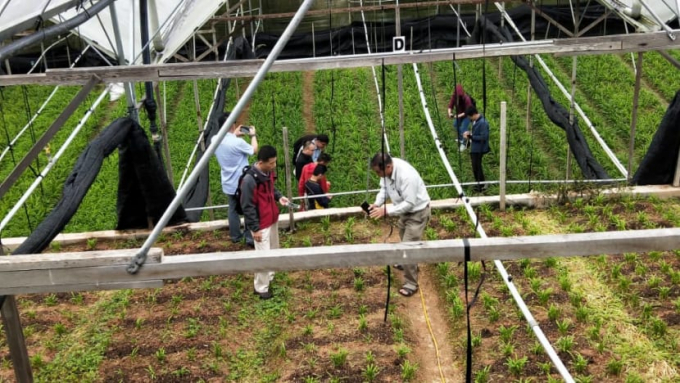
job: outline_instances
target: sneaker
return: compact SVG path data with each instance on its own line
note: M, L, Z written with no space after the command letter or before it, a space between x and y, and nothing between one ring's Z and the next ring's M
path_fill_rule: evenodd
M259 293L261 292L254 291L254 294L258 295L261 300L267 300L272 298L273 296L272 292L269 289L267 292Z
M461 144L459 147L459 151L462 152L466 150L466 146L465 144Z

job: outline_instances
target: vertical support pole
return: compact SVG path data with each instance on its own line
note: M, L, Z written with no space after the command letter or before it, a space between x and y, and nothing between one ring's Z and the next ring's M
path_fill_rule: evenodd
M527 87L527 102L526 125L526 132L529 133L531 124L531 112L532 96L531 91L532 87L530 82L528 82ZM534 9L532 7L531 20L531 41L535 41L535 28L536 14ZM533 68L533 56L529 56L529 62L530 68Z
M505 212L506 198L506 176L507 142L506 119L507 104L504 100L501 104L500 125L500 196L500 210Z
M312 33L313 57L316 57L315 50L315 35L314 22L311 23L312 29Z
M197 80L193 80L193 89L194 99L196 114L199 136L202 136L204 132L204 126L202 117L198 87ZM195 35L199 32L194 32L192 43L193 47L192 52L192 60L196 63L196 50ZM207 202L208 206L213 206L210 188L208 188L207 197ZM206 139L202 138L199 143L201 151L205 153L205 140ZM213 221L215 220L214 215L214 210L209 208L208 212L210 220Z
M577 56L573 56L572 61L572 67L571 90L571 100L569 114L569 123L573 125L575 120L575 116L574 112L575 108L575 92L576 84L577 62ZM567 151L566 181L567 180L571 179L571 152L568 146Z
M289 149L288 128L283 126L283 128L284 159L286 172L286 191L288 199L292 202L292 198L291 167L291 162L289 159ZM293 210L292 208L289 208L289 231L292 232L295 230L295 224Z
M505 12L505 2L501 2L501 29L505 28L504 27L505 21L505 17L504 19L503 15ZM499 55L498 60L498 75L499 79L501 78L502 74L502 63L503 57Z
M628 167L627 169L628 173L628 181L630 181L632 177L632 171L634 155L635 141L636 128L638 111L639 97L643 58L643 52L638 52L637 61L637 66L633 99L633 105L631 123L631 131L630 131Z
M5 330L6 338L10 351L10 356L13 362L16 381L20 383L33 383L33 377L22 328L16 301L14 296L5 296L4 301L1 305L0 310Z
M126 65L125 60L125 55L122 43L115 3L115 1L109 5L114 36L116 45L118 64L121 65ZM138 122L140 122L136 108L136 102L134 88L133 84L130 82L124 82L124 88L126 97L128 112L131 118Z
M404 122L404 115L403 92L403 69L401 63L397 67L398 80L399 112L399 126L400 148L400 158L406 160L405 153L405 145ZM401 36L401 29L400 14L399 1L397 0L397 6L395 10L396 36Z
M174 186L174 176L170 154L168 134L167 131L167 120L165 100L161 96L159 87L159 83L155 83L154 88L157 101L158 99L159 117L161 129L161 133L164 138L162 141L164 154L165 168L170 181Z

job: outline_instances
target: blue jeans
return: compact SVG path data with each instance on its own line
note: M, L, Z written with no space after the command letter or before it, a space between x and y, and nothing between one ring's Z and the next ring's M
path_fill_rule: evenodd
M466 115L466 117L459 119L458 118L454 118L453 125L454 129L457 130L458 136L458 142L460 143L464 143L465 141L463 134L466 130L467 131L470 124L470 119ZM460 120L460 126L458 126L458 121Z
M229 229L230 237L232 242L240 242L243 238L245 234L246 243L253 243L252 235L246 227L245 233L241 231L240 217L235 208L236 204L236 200L234 195L228 195L228 217Z

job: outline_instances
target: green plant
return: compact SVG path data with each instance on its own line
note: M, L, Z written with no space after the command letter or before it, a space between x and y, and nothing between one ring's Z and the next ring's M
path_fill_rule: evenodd
M439 236L436 230L437 229L435 229L431 227L427 227L424 232L426 240L435 240L439 239Z
M331 353L330 356L332 363L335 368L341 368L346 363L348 355L349 354L347 349L343 348L339 348L337 352L335 353Z
M622 372L623 366L623 361L612 358L607 362L606 366L606 370L607 374L617 376Z
M306 336L311 336L313 333L313 328L312 324L308 324L304 327L303 331L303 335Z
M506 356L507 357L511 356L514 352L514 345L511 343L504 343L503 345L502 343L501 351L502 355Z
M547 288L543 290L542 290L537 293L538 299L541 305L546 305L550 299L550 298L552 294L552 288Z
M561 336L555 343L557 349L561 352L569 353L572 349L574 345L574 337L572 336Z
M364 285L364 281L362 277L358 277L354 279L354 289L359 292L364 291L365 286Z
M581 306L576 309L575 314L577 321L582 322L582 323L587 322L590 311L587 307L583 306Z
M58 299L56 295L52 293L53 294L49 294L48 296L44 298L44 303L48 306L54 306L58 303Z
M513 336L517 328L518 327L514 325L512 326L506 327L502 324L499 328L499 332L500 338L503 343L509 343Z
M375 364L371 363L370 363L366 365L366 367L362 370L362 374L365 379L369 382L371 382L375 381L380 371L380 370Z
M543 354L543 347L539 342L535 342L531 349L531 352L536 355L540 355Z
M653 276L647 280L647 286L651 289L653 289L658 288L661 282L661 280L660 278L656 276Z
M528 361L527 356L519 358L514 358L508 357L505 365L507 366L510 373L516 376L520 376L522 373Z
M477 347L481 346L482 340L482 338L481 333L474 334L473 332L472 336L471 343L473 347Z
M328 315L329 319L336 319L341 317L342 313L342 306L340 305L335 305L329 309Z
M492 308L488 310L488 317L490 322L493 323L499 320L500 318L500 312L494 307L492 307Z
M97 238L89 238L91 239L87 239L86 243L87 245L87 249L90 250L95 250L97 243Z
M558 321L556 322L558 330L561 335L566 335L570 327L571 323L569 320L570 319L565 319L562 321Z
M564 275L563 275L559 277L559 283L562 290L566 292L570 292L572 288L572 283L568 276Z
M552 367L552 363L550 362L539 363L541 362L538 363L540 369L545 375L549 375L551 371Z
M490 367L492 366L485 366L485 367L477 371L475 374L474 382L477 383L486 383L489 381Z
M411 363L409 360L405 360L403 364L401 366L401 370L402 374L401 374L403 381L408 382L412 381L415 377L418 368L418 364L416 363Z
M368 323L366 318L365 315L361 314L359 318L358 330L361 332L363 332L367 331L368 327Z
M375 356L371 350L367 351L365 355L365 360L367 364L375 364L376 358L375 360Z
M552 257L546 258L544 262L544 265L549 268L553 268L558 265L556 264L558 263L557 258Z
M551 321L556 321L559 316L560 316L561 312L558 306L551 304L548 310L548 319Z
M525 277L529 279L535 278L538 276L538 272L537 271L534 267L528 266L523 271Z
M354 227L355 221L354 217L349 217L345 222L344 230L344 234L346 242L351 243L355 242L354 241L353 228Z
M458 277L454 274L449 274L444 277L444 285L448 288L453 288L457 286L459 282Z
M651 332L654 336L661 337L667 334L667 325L665 321L657 317L655 317L651 319L650 328Z
M166 359L166 352L164 348L162 347L156 351L155 356L159 363L163 363Z
M667 299L669 296L671 290L670 287L664 286L658 288L659 292L659 298L662 299Z
M404 359L411 351L411 350L407 345L402 343L403 344L399 344L396 349L397 355L399 359Z
M573 361L574 370L578 373L581 374L585 373L587 368L588 363L588 359L584 358L581 354L577 353L575 353Z

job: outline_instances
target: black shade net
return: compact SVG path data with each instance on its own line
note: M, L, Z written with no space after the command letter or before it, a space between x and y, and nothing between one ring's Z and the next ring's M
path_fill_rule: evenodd
M569 123L569 110L560 104L553 98L547 85L536 67L531 67L525 56L511 56L512 61L521 69L525 71L533 89L542 103L544 110L551 121L566 132L568 142L571 151L582 172L584 179L609 179L608 174L601 165L594 157L584 136L578 125L578 119L574 116L573 123ZM513 42L512 35L505 29L500 29L486 17L481 16L476 24L469 40L470 43L479 44L482 40L486 43Z
M632 179L632 184L641 185L660 185L672 183L675 172L678 159L678 154L680 150L680 91L678 91L671 102L654 136L646 154Z

